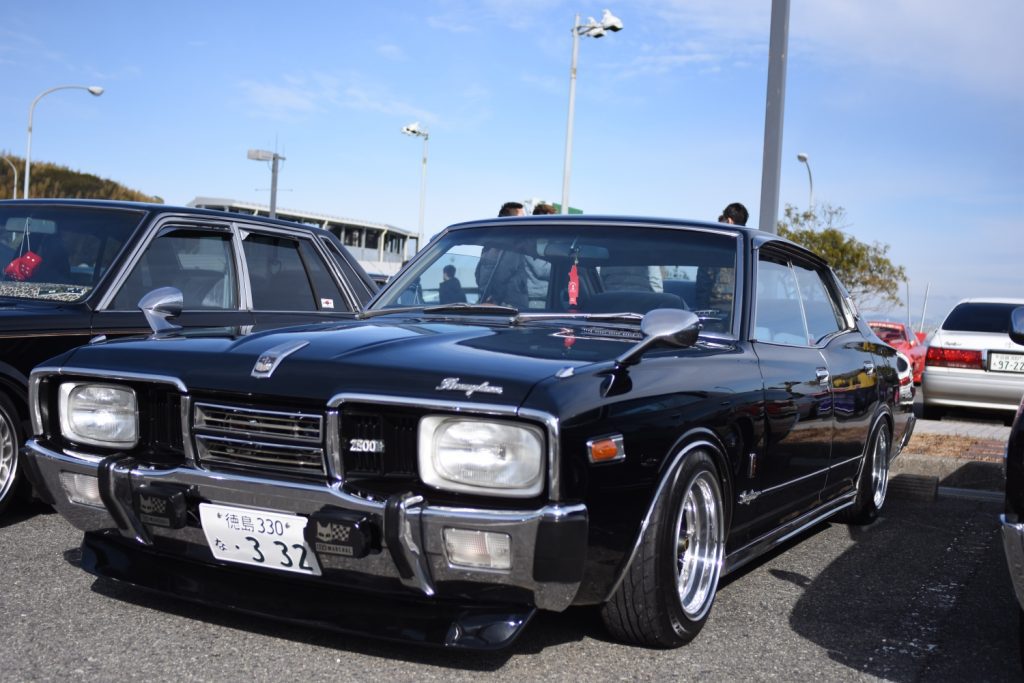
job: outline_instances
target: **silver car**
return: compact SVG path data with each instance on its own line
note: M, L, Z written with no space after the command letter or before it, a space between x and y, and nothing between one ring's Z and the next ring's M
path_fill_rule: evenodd
M986 299L964 299L953 308L931 339L922 381L924 416L930 419L939 419L946 408L956 407L1014 412L1024 396L1024 345L1015 343L1009 336L1011 312L1024 304L1024 299L990 298Z

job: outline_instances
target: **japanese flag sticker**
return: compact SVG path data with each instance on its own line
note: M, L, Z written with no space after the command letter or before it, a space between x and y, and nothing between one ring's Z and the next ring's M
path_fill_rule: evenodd
M334 303L333 299L329 298L320 298L320 304L321 308L326 309L334 309Z

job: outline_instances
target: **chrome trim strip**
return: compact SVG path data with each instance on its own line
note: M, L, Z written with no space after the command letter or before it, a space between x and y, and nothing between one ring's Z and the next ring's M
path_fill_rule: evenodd
M186 464L193 468L197 467L195 449L192 441L191 420L193 401L191 397L186 395L181 397L180 414L180 425L182 433L182 440Z
M323 429L323 415L319 412L289 411L252 408L248 406L196 401L194 405L195 421L193 427L193 432L206 431L240 437L275 439L321 444ZM253 429L237 426L236 422L247 422ZM295 433L295 428L302 429L302 434ZM304 426L300 422L316 423ZM226 415L217 416L218 411ZM309 432L315 432L314 436L309 436Z
M562 501L560 469L559 430L559 419L550 413L508 405L481 404L447 400L389 396L355 393L339 393L331 397L327 402L328 409L340 409L344 403L353 402L443 410L472 415L486 415L502 417L522 417L541 422L546 426L548 441L548 462L549 498L554 502Z
M829 465L829 470L839 467L841 467L859 459L863 458L863 454L856 456L852 457L840 462L834 463Z
M831 467L826 467L785 482L783 482L757 492L760 495L771 493L808 479L828 472Z
M344 472L342 456L342 448L340 438L340 416L338 410L327 410L325 418L325 454L329 477L338 482L344 481Z
M182 380L175 377L145 373L128 372L87 368L80 368L72 366L39 366L33 370L32 377L47 375L79 375L89 377L97 377L114 381L145 381L172 385L184 395L188 393L187 388Z
M815 509L781 527L767 533L744 546L730 553L726 557L722 575L725 576L781 544L794 536L799 534L840 511L854 504L856 491L852 491L831 501L823 506Z
M707 447L717 451L716 445L707 440L697 440L685 446L674 458L670 466L665 469L648 509L643 519L628 559L603 601L608 601L614 596L636 558L642 540L650 525L654 510L669 480L685 456L699 447Z

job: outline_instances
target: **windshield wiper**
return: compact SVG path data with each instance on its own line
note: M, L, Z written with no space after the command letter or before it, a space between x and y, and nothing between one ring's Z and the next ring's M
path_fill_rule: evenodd
M410 306L378 309L360 312L356 315L356 319L366 319L383 315L419 312L434 314L435 313L456 313L513 316L520 312L514 307L502 305L465 303L459 302L450 304L425 306Z
M522 313L517 316L516 321L546 320L571 319L616 322L620 321L639 322L644 318L643 314L631 312L592 313L578 312L565 312L561 313Z

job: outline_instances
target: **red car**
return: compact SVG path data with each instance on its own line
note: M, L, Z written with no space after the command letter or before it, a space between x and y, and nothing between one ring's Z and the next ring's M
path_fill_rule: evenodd
M904 323L892 322L873 321L868 324L881 340L893 347L907 356L911 363L914 383L920 384L925 364L927 348L923 341L923 335L912 333Z

